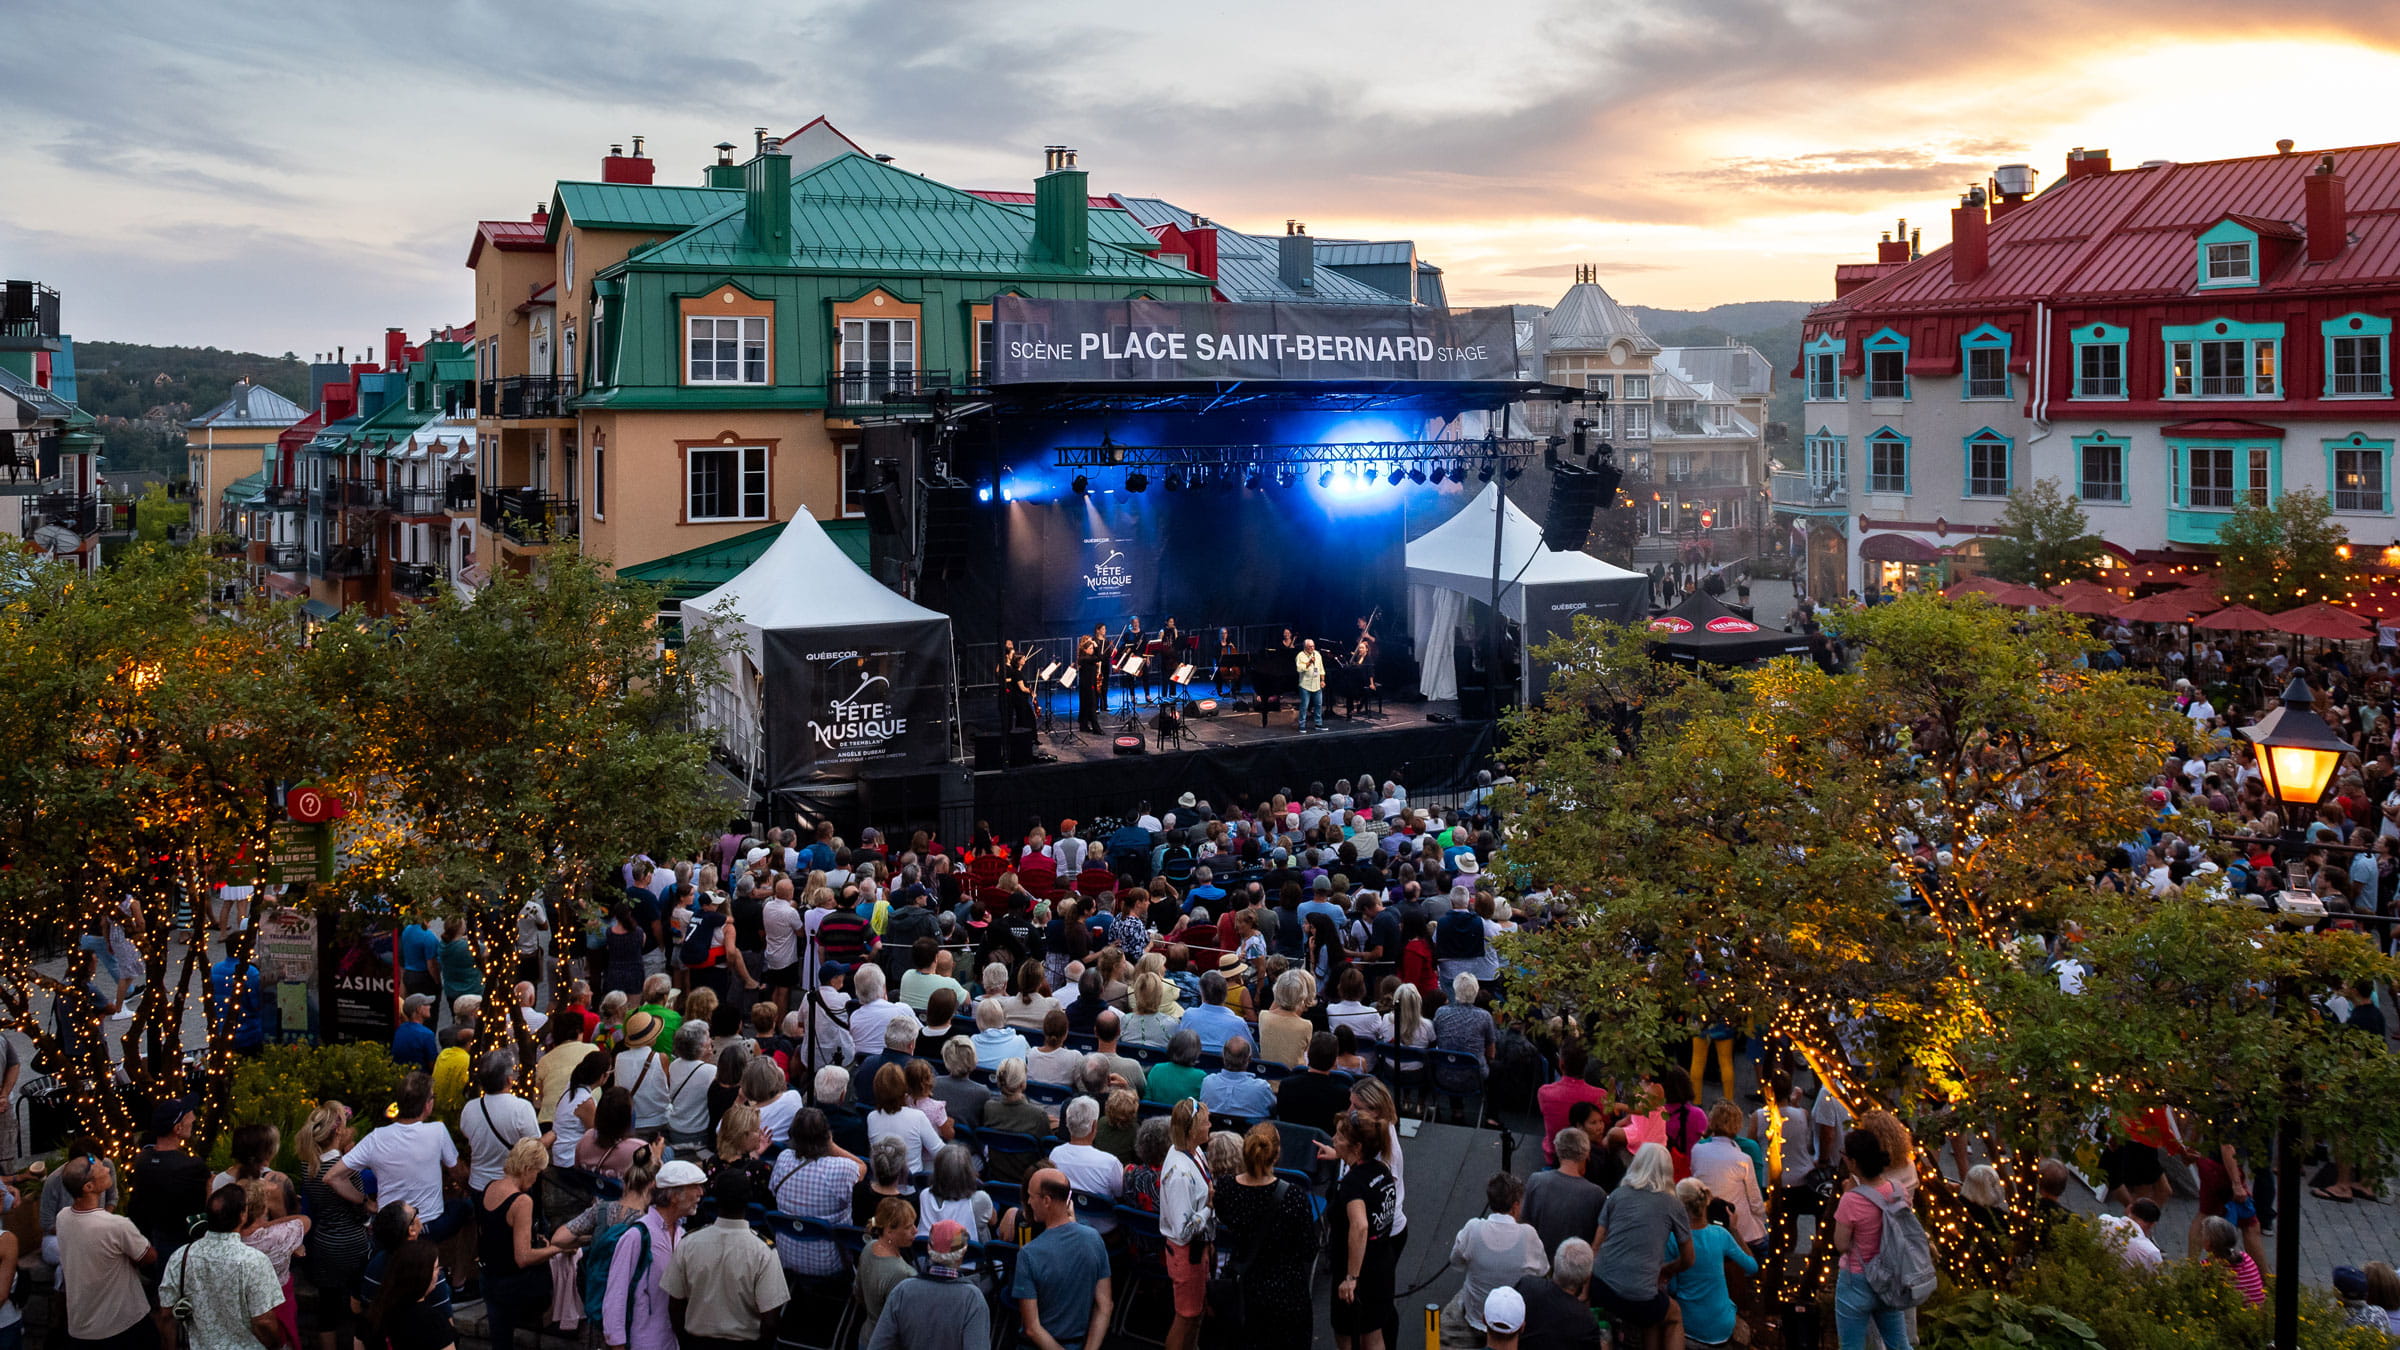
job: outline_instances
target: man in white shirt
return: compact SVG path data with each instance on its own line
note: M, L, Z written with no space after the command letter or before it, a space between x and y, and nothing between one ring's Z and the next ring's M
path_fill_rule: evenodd
M1057 877L1062 882L1072 882L1083 869L1088 853L1089 843L1076 834L1080 822L1073 819L1065 819L1060 822L1060 834L1050 847L1049 852L1055 863Z
M2150 1234L2162 1213L2155 1201L2143 1196L2130 1202L2125 1216L2103 1215L2097 1220L2104 1240L2118 1249L2127 1269L2156 1269L2163 1263L2163 1255Z
M801 950L806 933L805 918L794 902L794 887L789 877L776 881L771 896L764 907L761 920L764 931L764 977L780 1014L789 1007L792 992L797 986L802 955Z
M536 985L527 981L519 981L514 988L515 1001L528 1033L538 1039L549 1021L549 1015L538 1011L536 1007L538 991Z
M803 1007L792 1012L789 1018L805 1017L804 1059L810 1066L843 1065L856 1057L846 1024L851 1000L842 983L848 978L847 969L838 963L827 962L820 968L818 986L803 998Z
M433 1093L429 1076L412 1072L397 1094L395 1120L367 1134L328 1174L328 1184L346 1199L363 1204L369 1199L356 1185L357 1172L371 1169L378 1183L377 1203L383 1207L401 1201L413 1206L424 1225L424 1235L439 1241L459 1230L471 1213L464 1199L444 1200L444 1178L464 1181L466 1169L446 1128L430 1119Z
M514 1052L503 1050L490 1052L483 1059L476 1077L479 1095L465 1104L458 1125L468 1144L470 1191L479 1197L485 1187L502 1176L506 1156L515 1143L528 1138L548 1140L539 1123L534 1105L508 1091L518 1064Z
M852 975L853 987L858 1001L850 1013L849 1030L856 1058L863 1059L879 1052L884 1048L885 1030L892 1018L906 1011L905 1006L885 999L886 985L882 969L870 962L861 964Z
M1074 1191L1115 1202L1122 1194L1125 1169L1121 1161L1093 1146L1100 1115L1099 1103L1087 1095L1078 1095L1067 1102L1061 1113L1061 1128L1070 1141L1051 1150L1049 1164L1063 1174ZM1096 1231L1107 1233L1113 1226L1113 1221L1104 1215L1095 1215L1091 1222Z
M516 920L516 950L519 980L538 983L542 977L542 951L544 939L550 928L547 912L542 900L537 896L527 898Z

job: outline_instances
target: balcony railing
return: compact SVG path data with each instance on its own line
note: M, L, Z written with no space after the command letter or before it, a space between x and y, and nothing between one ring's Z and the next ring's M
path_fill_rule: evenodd
M267 486L262 492L262 504L270 507L293 508L306 506L309 494L306 488L296 485L278 485Z
M486 412L504 419L558 418L565 415L564 402L573 396L573 384L568 377L552 375L539 376L525 375L484 382L481 403Z
M54 289L36 282L11 279L0 285L0 337L23 339L56 339L60 332L60 296Z
M69 529L79 536L90 536L102 532L111 513L99 496L90 494L47 493L37 496L35 504L35 513L41 525L54 525Z
M893 409L925 405L934 395L962 389L949 371L868 368L834 370L827 378L827 406L839 409Z
M1845 476L1792 472L1779 472L1772 475L1771 489L1774 506L1809 510L1846 509L1849 504L1849 490Z
M304 567L306 555L303 546L295 542L270 544L265 546L263 563L271 571L289 573L299 572Z
M332 578L362 578L372 576L375 570L376 560L372 552L360 545L337 545L327 550L323 558L322 575Z
M578 536L578 514L576 501L528 487L486 489L481 495L481 520L487 529L496 530L509 540L518 544L545 543Z
M477 476L470 472L449 475L444 495L444 508L451 512L474 512L478 507Z
M355 512L375 513L393 510L393 497L390 489L372 480L348 479L340 483L341 504L343 509Z
M391 569L392 587L395 594L411 598L422 599L430 596L438 576L436 569L429 565L395 563Z
M445 493L443 489L428 487L402 487L388 490L392 511L403 517L427 517L441 515L445 509Z

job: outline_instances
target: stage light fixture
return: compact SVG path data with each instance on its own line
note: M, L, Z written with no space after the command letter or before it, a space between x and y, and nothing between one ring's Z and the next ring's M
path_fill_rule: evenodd
M1185 484L1181 471L1170 469L1164 478L1164 489L1169 492L1178 492L1184 489Z
M1261 490L1265 486L1263 473L1254 467L1250 472L1247 479L1247 487L1251 490Z
M1479 482L1488 483L1494 478L1494 463L1486 460L1478 469L1477 477Z
M1090 490L1090 484L1087 476L1078 474L1071 481L1071 488L1074 494L1078 496L1088 495Z
M1424 466L1421 462L1411 466L1408 476L1412 483L1418 485L1425 484L1428 480L1428 475Z
M1321 488L1330 486L1335 473L1331 468L1327 468L1318 476L1318 483Z
M1401 481L1405 474L1405 470L1397 464L1388 469L1387 478L1388 483L1396 485Z
M1520 478L1525 469L1521 464L1511 463L1504 470L1505 481L1513 482Z
M1431 483L1438 485L1444 482L1447 475L1447 470L1443 464L1437 461L1433 464L1428 476Z
M1124 484L1128 491L1137 494L1145 491L1149 483L1148 475L1138 470L1128 474Z

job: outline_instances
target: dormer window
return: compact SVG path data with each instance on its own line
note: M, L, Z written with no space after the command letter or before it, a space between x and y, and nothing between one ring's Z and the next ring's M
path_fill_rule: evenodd
M2216 243L2207 245L2205 281L2214 284L2255 284L2255 244L2248 242L2231 243Z
M2272 230L2281 229L2274 223L2239 217L2225 217L2200 232L2196 240L2196 286L2200 289L2251 287L2259 285L2262 269L2262 246L2259 226Z

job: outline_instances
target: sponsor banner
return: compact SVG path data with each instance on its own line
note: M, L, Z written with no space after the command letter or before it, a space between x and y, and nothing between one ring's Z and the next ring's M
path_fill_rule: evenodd
M1694 624L1688 619L1677 616L1662 616L1651 620L1648 627L1653 631L1672 633L1686 633L1693 630Z
M331 924L318 927L326 939L320 955L327 975L320 989L320 1032L323 1042L372 1041L388 1045L397 1026L399 995L391 929L372 929L354 940L335 941Z
M1002 295L994 302L995 362L989 377L994 383L1259 380L1276 381L1398 380L1421 381L1514 380L1520 378L1513 311L1503 308L1454 312L1403 305L1366 306L1278 303L1046 300Z
M936 767L948 759L950 656L946 621L768 633L765 637L767 756L776 788Z
M1724 634L1739 634L1756 633L1762 630L1758 624L1733 616L1721 616L1708 621L1705 626L1709 632ZM1678 621L1683 623L1683 628L1688 631L1690 624L1686 621Z

